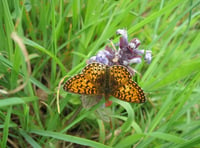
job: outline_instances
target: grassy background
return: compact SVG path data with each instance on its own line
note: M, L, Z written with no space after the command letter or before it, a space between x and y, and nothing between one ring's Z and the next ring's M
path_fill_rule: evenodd
M0 0L0 124L0 147L74 147L78 146L107 147L200 147L200 82L200 43L200 0L164 0L160 1L136 0L116 1L90 0L86 1L74 0L56 1L22 0L8 1ZM58 84L62 77L78 73L86 65L85 61L109 44L108 39L112 39L116 43L119 38L115 33L120 28L128 29L129 39L136 37L141 40L141 49L151 49L153 54L153 59L151 64L142 63L134 67L143 75L140 79L137 75L137 81L144 90L148 99L145 104L133 104L121 101L111 97L113 105L107 109L101 107L104 101L89 109L80 109L81 104L79 95L72 95L65 92L61 89L60 98L61 114L58 114L56 104L56 93ZM28 54L11 38L12 32L16 32L26 46ZM112 122L108 123L101 119L109 112Z

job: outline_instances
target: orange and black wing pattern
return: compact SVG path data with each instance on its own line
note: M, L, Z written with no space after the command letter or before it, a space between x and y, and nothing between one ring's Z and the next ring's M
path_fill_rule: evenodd
M110 94L111 95L115 97L124 101L137 103L141 103L145 102L145 96L143 90L139 87L137 83L136 83L132 80L131 75L127 68L123 66L119 65L115 65L115 66L110 67L110 85L111 89Z

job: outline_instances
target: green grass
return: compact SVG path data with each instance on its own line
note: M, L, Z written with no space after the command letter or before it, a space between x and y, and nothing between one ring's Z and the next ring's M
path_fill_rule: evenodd
M83 146L98 147L135 147L139 148L150 147L200 147L200 69L200 4L199 0L189 0L151 1L143 0L109 1L95 0L81 1L77 0L69 1L42 1L36 0L25 1L21 0L9 1L0 0L0 143L0 147L67 147ZM60 89L60 102L61 114L57 113L56 97L59 81L66 75L71 76L78 73L86 64L86 60L95 55L100 50L104 49L106 45L110 45L108 39L113 39L114 44L118 42L119 38L115 33L117 29L128 29L129 41L136 36L141 42L140 49L152 49L153 59L151 64L142 63L137 65L132 65L143 77L136 76L138 83L143 89L148 99L145 104L132 104L109 97L114 102L110 108L102 108L104 99L90 109L81 108L80 96L69 94ZM28 52L28 56L24 56L23 48L10 36L14 31L21 38ZM112 120L111 124L105 120Z

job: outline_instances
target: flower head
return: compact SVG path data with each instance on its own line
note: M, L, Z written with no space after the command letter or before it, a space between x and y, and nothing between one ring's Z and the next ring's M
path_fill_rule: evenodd
M152 52L149 50L142 50L138 49L141 43L139 39L135 38L134 38L129 42L128 43L128 38L127 31L124 29L119 29L115 32L120 35L121 35L119 42L116 46L117 48L118 46L118 50L115 49L115 47L111 48L111 47L106 46L104 50L100 50L97 54L97 55L90 58L87 62L88 64L93 62L97 62L105 64L110 66L115 65L122 65L127 67L132 74L132 75L135 74L131 72L134 71L128 66L135 63L141 63L142 61L142 57L144 54L144 59L146 60L148 64L150 64L152 59Z

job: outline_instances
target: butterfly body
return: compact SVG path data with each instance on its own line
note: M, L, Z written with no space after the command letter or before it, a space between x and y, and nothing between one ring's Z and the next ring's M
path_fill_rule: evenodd
M65 82L64 86L64 90L73 93L87 95L104 95L106 100L108 100L109 96L111 95L115 97L124 101L137 103L141 103L145 102L145 96L142 89L131 79L131 75L126 67L119 65L109 66L99 63L93 63L89 64L83 69L81 73L74 76Z

